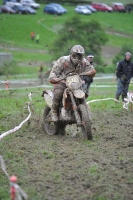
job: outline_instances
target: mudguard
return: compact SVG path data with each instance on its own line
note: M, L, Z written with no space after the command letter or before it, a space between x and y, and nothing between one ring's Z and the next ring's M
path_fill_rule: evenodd
M53 102L52 100L54 95L52 91L50 90L45 90L44 93L44 98L46 102L46 103L51 109Z
M85 94L82 90L78 89L79 90L74 90L73 93L76 98L81 98L82 99L85 95Z

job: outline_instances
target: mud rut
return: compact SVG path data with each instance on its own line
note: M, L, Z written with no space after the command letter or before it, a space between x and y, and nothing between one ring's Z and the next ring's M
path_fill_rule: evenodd
M133 200L133 133L132 129L133 125L132 118L132 114L130 111L122 110L121 111L111 112L104 111L102 112L92 112L92 119L93 141L84 141L80 130L76 132L76 127L67 127L67 134L64 136L48 136L43 132L41 124L37 127L35 123L31 123L29 127L24 128L10 138L10 142L5 144L5 148L7 148L16 155L16 166L20 166L21 169L17 175L20 181L22 188L26 191L29 196L29 199L36 200L89 200L87 199L96 200L115 200L119 199L126 200ZM14 167L10 159L6 161L7 166L10 166L9 172L16 172Z

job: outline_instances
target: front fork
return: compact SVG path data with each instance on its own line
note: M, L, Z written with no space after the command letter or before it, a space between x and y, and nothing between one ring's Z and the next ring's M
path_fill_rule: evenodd
M91 111L89 104L86 103L86 100L84 96L83 101L83 102L86 107L87 113L88 111L89 119L92 120Z
M77 122L77 126L79 126L80 127L82 122L81 122L79 114L77 110L77 106L74 99L72 92L69 92L72 103L74 114Z

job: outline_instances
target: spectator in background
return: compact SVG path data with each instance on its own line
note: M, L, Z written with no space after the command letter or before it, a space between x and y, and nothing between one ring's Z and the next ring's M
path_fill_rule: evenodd
M128 13L131 13L132 9L131 5L130 7L129 5L127 8Z
M37 44L38 42L39 44L40 35L38 34L37 33L35 39Z
M83 89L86 94L86 95L88 98L90 85L93 81L93 78L92 77L84 76L83 75L83 79L85 83L84 85L83 83ZM86 58L93 67L93 58L94 58L93 54L88 54L88 56Z
M38 70L38 78L40 79L40 83L43 84L43 65L41 64Z
M33 32L30 33L31 40L34 40L35 37L35 33Z
M127 96L129 86L131 78L133 77L133 63L131 61L131 53L126 51L125 56L124 60L123 60L119 62L117 67L116 70L116 74L118 83L117 88L116 94L116 98L118 101L121 94L122 96L122 100L124 103L124 98L128 97Z

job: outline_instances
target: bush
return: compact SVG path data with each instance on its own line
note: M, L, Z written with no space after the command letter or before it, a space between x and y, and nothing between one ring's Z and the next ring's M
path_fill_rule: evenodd
M10 62L12 63L5 63L4 66L0 66L0 75L4 75L7 76L17 74L19 74L19 70L15 61Z

